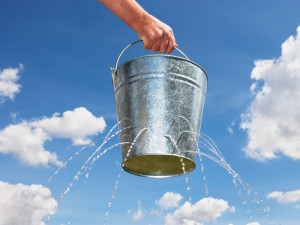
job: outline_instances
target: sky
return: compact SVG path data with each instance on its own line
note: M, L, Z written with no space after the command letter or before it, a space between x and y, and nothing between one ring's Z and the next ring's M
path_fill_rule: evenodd
M199 158L195 159L196 169L187 175L174 178L156 179L138 177L121 170L121 151L119 146L102 152L119 141L118 134L111 138L100 151L94 153L100 157L85 171L80 169L103 142L104 138L117 122L113 87L109 68L114 66L118 56L126 45L139 39L136 33L96 0L25 1L12 0L0 2L0 225L12 224L17 225L87 225L105 224L112 225L163 225L263 225L268 224L299 225L300 217L300 101L300 2L295 0L251 1L200 1L190 0L138 1L147 11L172 27L179 48L192 60L204 68L208 75L208 84L201 128L201 133L208 135L217 145L228 164L238 175L236 180L222 167L207 157L202 157L203 170ZM120 62L139 56L153 54L143 49L140 43L125 51Z

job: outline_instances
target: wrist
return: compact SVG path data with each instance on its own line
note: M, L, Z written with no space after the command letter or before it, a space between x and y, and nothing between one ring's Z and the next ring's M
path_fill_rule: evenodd
M137 19L132 27L132 29L136 32L137 32L146 24L153 20L153 16L152 16L146 12L145 12L138 18Z

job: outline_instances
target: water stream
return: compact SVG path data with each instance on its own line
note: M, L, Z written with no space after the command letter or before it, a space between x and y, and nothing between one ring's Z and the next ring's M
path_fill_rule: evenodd
M222 167L232 176L232 181L244 206L249 217L249 221L253 223L253 211L249 208L253 207L255 208L255 212L258 218L262 218L263 214L266 216L271 224L275 223L275 218L271 213L270 208L263 199L258 197L258 193L253 190L247 182L243 180L241 176L234 170L231 167L226 161L218 147L208 135L201 133L197 133L190 129L182 132L179 136L178 140L168 134L163 135L171 142L174 147L174 151L178 152L178 142L181 136L185 133L189 133L193 136L193 140L196 144L196 150L186 150L186 152L191 152L196 153L199 159L201 176L205 186L205 193L208 197L208 186L206 180L205 170L203 161L203 157L208 158ZM130 145L129 149L123 161L127 160L134 146L145 132L149 132L148 128L142 128L134 138L133 142L121 142L104 147L113 138L132 128L131 126L126 127L119 131L114 131L122 121L113 126L112 128L105 137L98 137L92 142L77 151L64 162L64 166L57 169L49 178L49 182L64 168L71 162L73 158L80 155L88 147L92 146L94 142L103 139L102 143L90 155L73 177L72 181L68 185L59 197L58 202L60 203L63 199L70 191L75 183L79 181L81 176L85 176L85 184L89 177L93 166L96 161L110 150L122 145ZM107 225L112 204L119 186L119 182L123 168L118 175L112 192L111 199L107 204L107 210L105 213L104 225ZM186 174L185 176L186 189L189 197L188 198L191 203L192 200L189 178ZM186 173L183 159L181 159L183 173ZM70 218L67 223L70 224L73 216L73 211L71 211ZM48 224L51 217L50 214L45 222ZM185 118L181 117L181 119L186 120L189 125L189 123ZM279 225L280 223L276 222Z

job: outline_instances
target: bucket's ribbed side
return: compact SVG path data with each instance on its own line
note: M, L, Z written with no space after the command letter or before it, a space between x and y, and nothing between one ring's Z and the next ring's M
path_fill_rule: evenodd
M120 134L121 142L130 142L137 141L132 145L123 145L122 148L123 165L125 170L137 175L155 177L164 177L180 175L184 173L192 171L195 167L194 160L199 131L201 122L207 82L207 77L203 70L195 64L187 60L177 57L157 55L152 55L133 59L123 64L118 68L117 75L113 78L114 82L115 93L118 121L122 121L119 126L119 131L127 127L131 127Z

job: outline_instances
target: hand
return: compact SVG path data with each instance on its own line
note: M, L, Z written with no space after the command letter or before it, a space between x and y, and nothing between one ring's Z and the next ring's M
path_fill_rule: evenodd
M142 39L144 44L144 48L147 50L151 50L154 52L160 52L169 54L170 53L178 46L175 41L175 38L172 29L167 25L156 18L150 15L148 15L140 24L136 30L138 36Z

